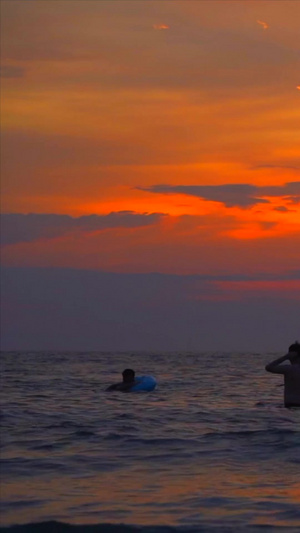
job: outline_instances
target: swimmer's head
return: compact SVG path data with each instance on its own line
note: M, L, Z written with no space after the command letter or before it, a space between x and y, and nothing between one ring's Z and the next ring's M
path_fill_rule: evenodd
M300 364L300 343L297 341L290 346L289 347L289 353L293 354L290 360L292 364Z
M135 377L135 372L131 369L125 369L122 373L123 378L123 382L130 382L134 381Z

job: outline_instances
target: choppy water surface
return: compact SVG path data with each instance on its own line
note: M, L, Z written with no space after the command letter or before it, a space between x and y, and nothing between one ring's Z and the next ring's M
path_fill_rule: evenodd
M138 531L152 532L175 531L263 531L276 530L300 531L300 410L282 408L282 377L265 373L264 364L278 355L190 353L159 354L94 353L2 353L2 405L1 444L2 526L55 520L71 524L126 524L140 527ZM158 379L158 387L153 393L105 393L105 388L114 381L119 381L121 371L127 367L134 368L138 374L152 374Z

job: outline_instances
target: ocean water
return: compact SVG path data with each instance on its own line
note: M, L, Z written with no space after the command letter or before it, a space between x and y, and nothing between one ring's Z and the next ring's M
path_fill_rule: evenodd
M267 374L264 369L266 362L276 358L279 354L223 353L23 353L2 353L1 364L2 397L1 433L1 531L39 532L168 533L300 531L300 410L283 408L282 376ZM107 385L120 380L120 374L126 366L135 369L137 374L150 374L157 378L158 388L150 393L132 393L104 392Z

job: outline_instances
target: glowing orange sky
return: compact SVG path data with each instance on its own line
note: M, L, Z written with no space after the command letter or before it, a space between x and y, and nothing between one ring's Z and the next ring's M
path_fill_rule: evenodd
M217 267L228 271L236 267L230 253L241 242L240 252L246 260L240 262L240 271L253 263L261 270L298 267L300 225L299 195L264 196L265 203L241 206L184 194L152 193L149 188L156 186L247 184L272 187L300 181L300 106L298 53L300 4L292 1L230 2L215 1L137 2L8 1L2 1L2 50L3 178L2 205L4 213L54 213L76 216L124 211L136 213L161 213L166 216L157 226L135 229L121 228L98 234L57 237L51 241L23 242L6 247L3 259L10 264L26 264L43 251L46 264L70 265L64 251L68 249L76 265L100 268L193 272ZM210 247L211 261L197 259L196 244L199 251ZM228 252L220 257L220 243L224 243ZM184 254L185 263L170 258ZM284 251L284 258L278 258L278 247ZM264 240L264 248L251 243ZM96 251L101 241L101 260Z

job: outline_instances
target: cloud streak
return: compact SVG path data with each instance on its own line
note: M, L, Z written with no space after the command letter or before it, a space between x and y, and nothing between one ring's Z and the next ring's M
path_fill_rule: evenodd
M294 171L300 170L300 161L299 163L295 165L279 164L268 164L268 163L256 165L252 167L251 166L252 170L267 169L277 169L296 170Z
M204 200L222 203L227 207L232 207L249 208L255 205L269 202L266 197L286 197L290 203L299 203L300 187L300 182L289 182L281 186L257 186L249 184L239 183L235 184L213 185L177 185L159 184L148 187L136 187L140 190L147 192L163 194L183 194L196 197Z
M107 215L93 215L83 216L75 218L68 215L48 214L5 214L1 215L1 223L2 227L1 236L1 241L2 245L16 244L22 242L30 242L42 239L53 239L75 231L83 233L91 233L105 230L113 228L134 228L152 225L158 222L164 215L160 213L140 214L128 211L114 212Z
M12 65L2 65L0 68L0 77L3 78L21 78L25 76L26 71L25 67Z

